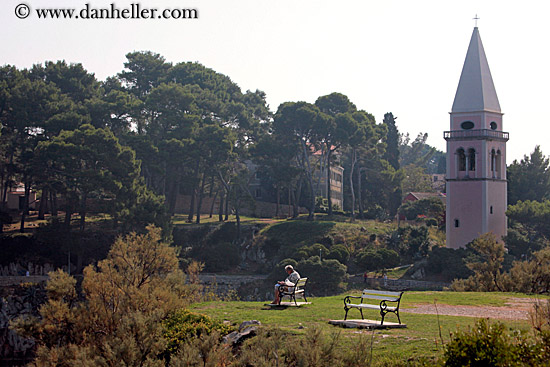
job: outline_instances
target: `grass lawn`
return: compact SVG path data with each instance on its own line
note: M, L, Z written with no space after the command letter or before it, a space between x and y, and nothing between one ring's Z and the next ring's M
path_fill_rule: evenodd
M206 314L218 320L227 320L236 325L247 320L257 320L267 327L277 327L297 336L304 335L306 328L318 327L327 335L340 333L339 342L342 348L348 348L354 345L360 337L373 338L373 361L375 365L382 365L387 362L398 360L405 361L410 358L432 358L442 353L441 339L445 342L450 341L450 334L459 329L464 330L474 325L476 318L466 317L427 315L402 312L401 319L408 327L403 329L386 329L371 331L363 329L347 329L327 324L330 319L344 319L343 295L337 296L307 299L313 303L298 308L292 307L284 309L271 309L262 302L212 302L195 304L191 308L196 312ZM403 297L401 308L412 308L415 304L432 303L452 305L503 306L509 297L530 297L526 295L511 293L437 292L406 292ZM530 327L528 320L501 321L512 328L528 331ZM363 310L366 319L380 320L380 316L376 310ZM348 318L360 318L359 312L353 309L349 311ZM392 314L388 314L385 320L397 323L397 318Z

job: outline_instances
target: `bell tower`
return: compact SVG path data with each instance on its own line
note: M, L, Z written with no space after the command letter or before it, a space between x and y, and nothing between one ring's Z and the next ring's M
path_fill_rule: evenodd
M444 131L444 137L447 142L447 161L446 184L447 199L446 218L446 239L447 247L454 248L462 247L484 233L491 232L499 239L506 235L507 229L506 209L507 204L506 157L506 143L510 134L503 132L503 117L485 53L477 26L473 31L450 115L450 131Z

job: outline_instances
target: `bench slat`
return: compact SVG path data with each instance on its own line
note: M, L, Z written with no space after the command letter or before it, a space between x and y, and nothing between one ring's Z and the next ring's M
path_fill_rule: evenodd
M362 308L375 309L379 310L380 308L380 306L379 305L367 304L357 304L347 303L345 304L349 307L356 308ZM390 311L394 311L398 308L396 307L387 307L386 310Z
M361 298L366 299L380 300L391 301L395 302L399 300L399 297L395 297L393 296L389 297L372 295L364 295L364 293L361 297Z
M362 290L363 294L368 294L385 295L399 297L401 294L401 292L383 291L373 290L367 289Z

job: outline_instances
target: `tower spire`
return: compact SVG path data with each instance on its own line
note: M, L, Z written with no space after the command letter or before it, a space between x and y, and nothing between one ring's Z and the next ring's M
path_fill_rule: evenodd
M470 42L452 108L452 112L471 112L484 111L501 112L500 106L493 81L484 49L477 26L475 26Z

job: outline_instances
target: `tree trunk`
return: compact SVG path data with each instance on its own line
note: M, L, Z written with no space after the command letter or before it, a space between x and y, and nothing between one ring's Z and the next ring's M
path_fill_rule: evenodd
M351 221L353 222L355 219L355 195L353 182L354 170L356 162L356 153L355 148L352 148L352 154L350 169L349 179L350 183L351 201Z
M364 211L362 197L362 189L361 187L362 177L361 175L362 169L358 169L357 172L357 188L358 204L359 214L361 219L364 219Z
M220 194L219 209L219 214L218 218L219 222L223 222L224 203L224 189L222 189Z
M87 206L86 200L87 202L87 193L83 192L82 195L80 205L80 212L79 210L80 218L80 232L83 233L85 229L85 222Z
M20 233L24 233L25 218L28 213L29 209L29 205L30 187L30 183L26 182L26 176L24 179L25 184L23 208L21 216L20 229Z
M200 164L200 158L198 158L196 163L195 172L195 176L193 182L193 186L191 192L191 200L187 222L189 223L193 223L193 218L195 201L195 197L199 182L199 177L198 179Z
M228 192L225 199L225 215L224 220L227 221L229 220L229 198L230 196Z
M70 199L69 195L66 195L65 198L65 217L64 224L66 228L67 231L70 231L71 220L72 212L71 197Z
M211 205L209 214L209 218L212 218L213 216L213 214L215 202L219 193L219 190L215 192L214 196L211 201Z
M277 218L279 216L280 202L280 186L278 185L276 185L276 208L275 217Z
M50 191L50 195L51 211L52 216L56 217L58 216L57 201L57 196L55 192L56 191Z
M202 206L202 202L204 191L205 184L206 178L204 173L203 173L201 181L202 181L201 184L200 190L198 194L197 213L196 223L199 224L200 222L200 218Z
M292 216L291 209L292 205L291 198L291 189L290 184L287 188L288 196L288 203L287 201L288 207L288 217L290 218Z
M177 201L178 193L179 195L179 191L180 179L178 174L177 178L173 180L171 185L170 186L169 207L169 212L172 217L175 213L175 210Z
M47 209L47 205L49 192L47 188L42 189L42 193L40 201L39 211L37 219L42 220L43 220L45 216L45 212Z
M331 183L331 172L330 167L331 153L332 153L330 145L327 145L327 177L326 175L327 183L327 191L328 211L328 215L332 217L333 211L332 204Z

